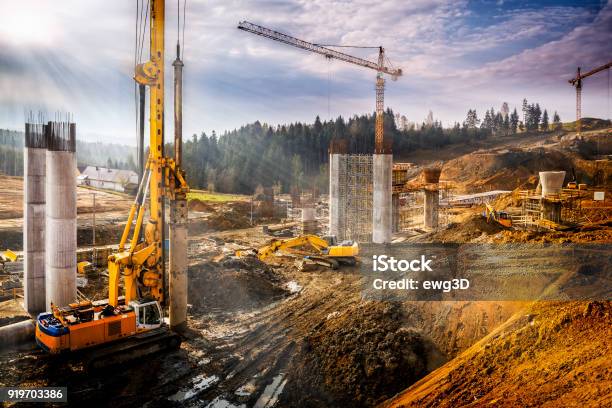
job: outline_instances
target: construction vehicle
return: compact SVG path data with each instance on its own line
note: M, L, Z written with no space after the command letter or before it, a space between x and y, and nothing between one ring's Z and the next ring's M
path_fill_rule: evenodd
M507 212L499 211L495 210L489 203L485 203L485 210L483 215L486 219L487 223L489 223L492 221L496 222L501 225L507 228L512 228L512 220L510 216Z
M92 263L88 261L82 261L77 263L77 273L81 275L85 275L90 273L93 271L94 267Z
M337 269L341 264L346 265L355 265L357 261L357 257L359 253L359 247L357 243L352 241L346 241L336 245L333 244L334 238L325 239L314 235L302 235L297 237L288 239L273 239L265 245L256 249L238 250L235 255L239 257L248 256L256 256L259 260L264 261L276 253L279 252L292 256L301 256L300 262L302 267L308 264L314 264L323 266L333 269Z
M177 72L175 68L175 158L164 157L164 136L163 129L164 107L164 54L165 0L151 0L149 12L150 42L150 60L136 65L134 78L139 84L148 86L150 91L150 151L133 205L130 210L117 252L108 256L109 296L107 300L94 302L86 301L64 305L51 305L51 312L38 314L36 324L36 340L40 347L52 354L87 349L87 368L98 368L135 358L158 351L179 347L181 340L180 336L172 331L164 321L164 309L167 305L164 238L164 197L170 200L172 218L175 202L180 204L186 220L186 194L189 189L180 166L181 141L180 137L181 125L177 118L177 102L180 110L180 94L178 98ZM173 264L173 256L186 257L186 253L174 253L170 249L170 269ZM177 60L181 67L180 48L177 43ZM150 214L149 222L144 221L146 206ZM123 281L123 296L119 295L121 277ZM151 203L147 206L147 194ZM131 241L127 242L131 231ZM172 242L172 225L170 231Z
M609 70L612 66L612 62L610 62L581 75L581 69L579 66L577 69L576 75L577 76L567 81L572 85L576 87L576 131L579 136L581 133L581 104L582 84L582 80L590 76L607 69Z
M16 253L15 253L9 249L7 249L7 250L1 253L0 254L0 273L4 273L5 271L5 264L8 262L14 262L16 261L18 257Z
M376 110L375 133L375 149L376 153L385 153L383 116L384 112L384 92L385 82L383 74L389 74L394 81L403 74L400 68L395 69L388 67L391 65L385 54L385 50L382 46L372 47L340 45L323 45L311 43L261 26L247 21L241 21L237 27L238 29L268 38L289 45L308 51L320 54L330 60L335 59L350 63L377 71L376 82ZM369 48L378 49L378 61L374 62L370 61L334 50L328 47Z

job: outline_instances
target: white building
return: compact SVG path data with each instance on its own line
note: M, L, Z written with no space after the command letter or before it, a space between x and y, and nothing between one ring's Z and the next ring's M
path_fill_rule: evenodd
M133 191L137 188L138 182L138 175L134 171L128 170L121 170L95 166L87 166L77 178L77 183L80 185L85 185L103 189L107 189L122 192L128 192Z

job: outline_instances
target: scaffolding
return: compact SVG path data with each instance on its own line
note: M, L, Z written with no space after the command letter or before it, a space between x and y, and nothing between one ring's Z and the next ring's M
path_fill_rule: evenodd
M352 240L360 242L371 242L372 236L372 204L373 200L372 189L373 178L372 174L373 164L373 155L353 155L341 154L338 176L340 219L338 220L339 240Z
M423 196L422 192L416 190L407 192L399 193L399 218L398 229L401 233L409 230L420 229L424 228L424 220L423 213L424 209L423 204Z

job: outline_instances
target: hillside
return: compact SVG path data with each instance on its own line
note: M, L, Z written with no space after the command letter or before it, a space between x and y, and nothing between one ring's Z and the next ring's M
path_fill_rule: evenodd
M612 302L542 302L533 304L517 313L505 323L456 358L425 377L406 390L382 405L384 407L414 407L433 406L440 407L475 406L541 406L545 407L592 406L610 406L612 402L612 372L608 361L612 352Z

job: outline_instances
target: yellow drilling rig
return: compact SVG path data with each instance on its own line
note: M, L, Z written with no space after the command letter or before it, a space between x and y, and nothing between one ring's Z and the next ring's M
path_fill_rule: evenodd
M189 190L181 168L182 106L182 62L180 58L180 47L177 42L177 57L173 64L175 69L175 158L164 156L164 86L165 0L151 0L149 9L150 45L149 61L136 65L134 79L139 85L149 87L150 99L150 149L139 188L129 214L117 251L108 257L109 285L109 300L94 302L88 301L66 305L52 305L51 313L40 313L36 323L36 341L43 349L51 353L72 352L83 349L88 349L88 366L96 368L180 345L181 338L171 329L183 329L186 323L186 240L187 205L185 196ZM164 199L170 200L170 224L169 272L165 270L166 251L164 245ZM165 307L169 308L169 325L163 321ZM121 279L123 284L123 297L119 294ZM147 206L149 211L149 219L145 221Z

